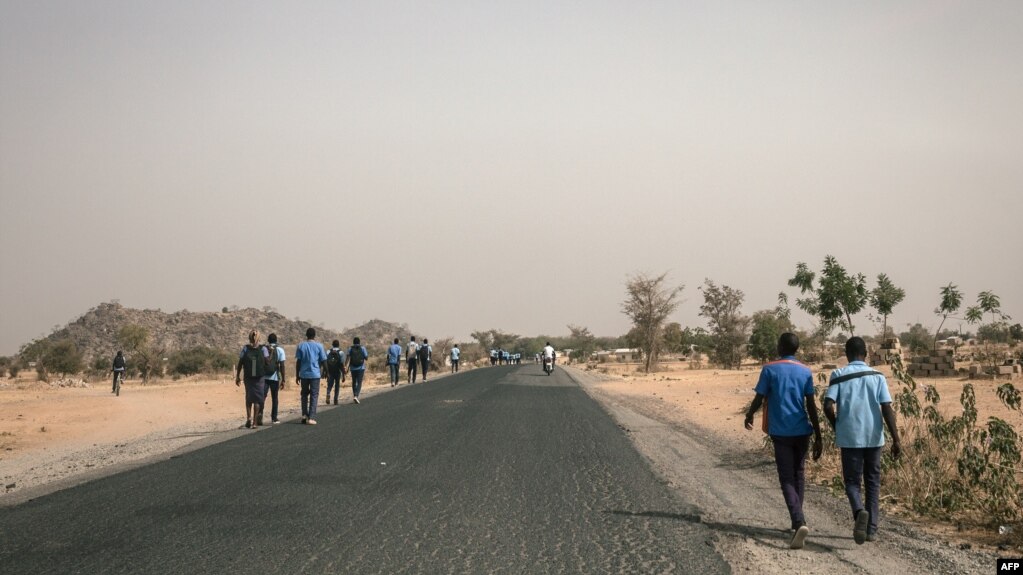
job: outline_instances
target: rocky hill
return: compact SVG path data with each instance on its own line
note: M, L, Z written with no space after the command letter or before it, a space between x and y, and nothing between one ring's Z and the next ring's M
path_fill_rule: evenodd
M358 335L365 346L382 351L395 336L406 340L410 332L407 326L376 319L343 331L331 330L296 319L290 319L271 309L233 308L218 312L193 312L186 310L169 313L158 310L141 310L128 308L116 303L103 303L45 338L52 341L71 340L88 357L111 357L118 349L116 337L122 326L135 324L146 329L155 348L168 353L201 345L233 352L245 343L249 331L254 328L263 334L276 333L282 345L294 345L305 339L306 329L312 325L318 332L317 339L328 345L335 337L345 344Z

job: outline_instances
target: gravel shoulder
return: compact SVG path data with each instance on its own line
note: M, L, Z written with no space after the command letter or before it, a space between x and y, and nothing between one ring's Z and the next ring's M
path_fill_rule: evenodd
M996 556L973 550L964 550L895 519L883 517L880 541L857 546L852 538L852 523L846 500L834 497L822 487L807 484L805 511L811 531L804 550L789 550L788 517L777 481L773 460L765 450L750 447L749 441L737 441L734 434L717 432L694 422L685 412L654 396L631 393L613 377L567 368L575 380L606 409L664 482L685 499L695 502L700 510L700 520L717 534L715 546L736 572L783 574L814 572L844 573L991 573Z

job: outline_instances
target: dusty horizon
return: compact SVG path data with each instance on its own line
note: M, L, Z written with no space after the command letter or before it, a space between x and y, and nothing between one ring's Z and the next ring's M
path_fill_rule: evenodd
M1023 137L1023 3L912 2L869 5L613 3L578 5L541 2L478 5L400 2L374 5L255 2L233 6L187 1L170 5L0 3L0 207L8 217L0 229L0 356L115 298L128 307L207 310L267 306L340 329L376 316L461 340L474 330L495 328L518 334L564 334L571 323L605 336L629 331L620 307L628 274L668 272L671 283L686 285L674 322L701 326L699 285L707 278L745 291L744 313L773 307L779 291L798 296L786 283L800 261L817 271L829 253L852 273L887 274L908 294L889 321L898 332L917 322L934 330L939 288L958 284L969 306L983 290L996 292L1014 323L1023 320L1023 267L1012 255L1021 238L1023 167L1017 148ZM812 320L794 310L795 324L807 328ZM872 330L864 314L856 332Z

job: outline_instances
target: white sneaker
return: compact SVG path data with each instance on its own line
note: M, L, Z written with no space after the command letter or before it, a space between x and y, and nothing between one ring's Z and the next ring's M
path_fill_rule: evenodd
M796 530L790 543L790 549L802 549L804 546L805 540L809 532L807 525L802 525Z
M359 404L361 403L358 397L354 397L354 402L355 404Z
M309 419L306 423L309 425L315 425L318 423L313 419Z

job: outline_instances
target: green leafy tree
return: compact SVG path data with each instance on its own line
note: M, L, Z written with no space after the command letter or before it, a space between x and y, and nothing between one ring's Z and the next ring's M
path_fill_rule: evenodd
M71 374L79 373L84 366L84 360L83 355L72 341L68 340L60 340L49 346L44 354L39 360L41 365L47 371L60 374L62 377Z
M934 337L922 324L918 323L909 327L908 330L899 334L899 338L902 346L908 349L912 352L924 352L929 350L933 345Z
M1000 320L1004 321L1012 318L1002 312L1000 308L1000 298L991 291L982 291L978 296L977 305L983 313L990 313L992 316L992 324Z
M144 383L148 383L152 376L158 374L161 368L161 350L157 350L150 344L150 335L148 329L142 326L134 324L129 324L121 327L116 338L120 347L127 352L130 358L142 375Z
M643 273L630 277L626 284L627 297L622 306L622 312L632 320L640 348L645 357L645 371L650 372L656 362L661 342L661 332L664 322L677 308L680 303L678 298L685 286L671 287L665 286L666 273L653 277Z
M886 338L888 333L887 326L887 322L888 316L892 314L894 307L903 301L905 297L905 291L901 288L897 287L886 274L882 273L877 276L877 286L870 293L870 305L882 318L882 338Z
M1023 325L1019 323L1012 325L1009 329L1010 338L1014 341L1023 341Z
M950 283L946 286L940 289L940 293L941 299L939 305L935 310L934 313L942 318L934 336L933 347L937 348L937 334L941 332L941 328L947 319L955 314L960 309L963 298L961 291L954 284Z
M819 277L804 263L797 264L796 274L788 281L788 285L799 288L801 294L805 296L797 299L797 305L807 313L817 318L822 328L829 332L837 327L855 336L855 328L851 317L863 310L869 299L865 278L862 274L850 275L837 261L833 256L827 255Z
M742 346L748 341L749 318L742 315L740 310L744 299L744 292L725 285L718 286L712 280L706 279L704 285L699 288L703 295L704 302L700 307L700 315L707 318L709 330L713 341L711 360L729 369L738 369L741 365L743 354Z
M665 325L662 331L662 348L667 352L675 354L687 351L684 340L685 333L680 323L676 322L672 322Z
M587 327L568 324L568 328L570 332L566 345L573 350L573 357L578 360L585 362L596 349L596 338Z

